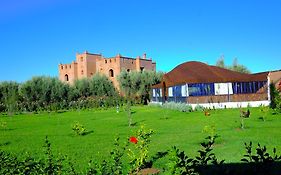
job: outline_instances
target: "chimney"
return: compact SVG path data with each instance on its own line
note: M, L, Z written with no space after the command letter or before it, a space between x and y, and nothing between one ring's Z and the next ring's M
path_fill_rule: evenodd
M146 59L146 53L143 54L143 59Z

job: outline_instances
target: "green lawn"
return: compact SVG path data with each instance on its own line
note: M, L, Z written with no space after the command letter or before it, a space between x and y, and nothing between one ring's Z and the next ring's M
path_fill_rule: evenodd
M59 153L66 154L80 169L84 169L91 158L101 159L102 156L107 156L113 145L114 140L118 135L124 143L128 137L134 135L135 131L143 124L148 129L152 129L156 132L152 137L152 141L150 147L150 153L154 153L158 151L164 151L175 145L192 157L196 155L200 147L199 143L208 135L202 131L205 126L215 126L219 137L214 147L214 151L219 159L224 159L228 162L239 162L245 152L244 146L244 142L253 141L255 148L258 142L268 147L271 153L273 147L276 147L279 154L281 150L281 114L275 115L267 114L266 122L258 118L262 116L258 108L251 108L251 117L245 120L245 130L240 130L240 113L239 109L231 109L210 111L211 116L207 117L201 112L196 112L186 113L154 107L133 107L133 122L136 122L136 126L129 128L126 113L122 109L120 113L116 113L116 109L102 110L74 111L61 113L25 114L10 116L0 115L0 149L15 153L21 155L26 151L37 157L42 156L45 136L48 136L55 153ZM77 121L85 126L87 130L93 132L84 136L76 136L72 130L72 125ZM1 126L5 122L7 126Z

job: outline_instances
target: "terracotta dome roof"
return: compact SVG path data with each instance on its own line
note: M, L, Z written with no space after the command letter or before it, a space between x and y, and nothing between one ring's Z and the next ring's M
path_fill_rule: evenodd
M169 72L164 75L163 78L162 83L165 82L167 87L170 86L178 85L188 83L209 83L238 82L261 81L266 81L267 79L268 72L261 73L255 74L249 74L233 71L215 66L211 66L201 62L193 61L189 61L191 62L186 62L179 65ZM158 86L160 85L155 85Z

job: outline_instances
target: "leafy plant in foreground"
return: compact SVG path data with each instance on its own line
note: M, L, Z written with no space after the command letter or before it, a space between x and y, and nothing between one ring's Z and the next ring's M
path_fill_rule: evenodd
M200 172L204 171L206 166L209 164L214 164L212 165L218 166L223 164L224 160L220 161L219 162L214 153L212 153L213 147L215 140L216 139L212 139L210 135L208 138L207 136L207 141L201 143L202 149L198 151L199 155L194 158L191 158L186 155L184 151L180 151L179 149L174 146L170 152L171 156L169 165L168 166L169 170L168 168L169 173L173 174L192 175L196 174L200 174Z
M124 156L127 145L123 146L120 145L119 137L115 139L114 147L110 152L110 154L109 159L105 159L100 163L96 162L92 160L89 163L89 168L87 173L88 175L97 174L107 175L114 174L118 175L119 174L125 174L125 167L123 157Z
M259 109L260 107L260 110L261 114L262 112L262 117L261 117L263 121L266 121L266 116L269 110L269 107L264 105L260 105Z
M63 165L62 162L66 159L62 158L57 158L53 155L51 147L51 143L49 141L47 136L46 135L45 142L45 146L44 144L45 151L46 161L44 169L44 172L47 174L62 174L63 169Z
M134 144L134 148L128 149L128 154L130 161L130 168L131 168L130 172L132 173L136 173L140 170L144 168L149 168L148 161L149 163L148 157L148 148L151 140L150 139L152 135L155 132L152 130L146 130L143 125L137 132L136 134L137 136L136 137L132 137L128 140Z
M262 163L266 164L267 163L271 163L275 161L280 161L281 159L281 155L278 156L276 153L276 148L273 148L273 156L270 155L267 151L266 145L262 147L258 142L258 147L256 149L256 154L253 154L252 151L252 142L248 143L250 144L244 143L245 145L246 152L247 152L241 160L242 161L248 163L253 162L258 163Z
M203 132L208 134L210 138L210 141L214 141L215 139L219 137L219 136L216 132L216 127L213 123L213 125L207 125L203 128Z
M244 156L245 157L241 159L241 161L246 163L250 166L249 167L246 173L249 174L271 174L271 172L278 171L280 172L280 165L277 164L277 162L281 160L281 156L276 154L276 148L273 149L273 155L270 155L267 151L266 146L264 146L262 147L258 142L258 146L256 149L256 154L253 154L252 149L252 142L248 143L250 144L245 143L246 153ZM276 169L277 167L277 171Z

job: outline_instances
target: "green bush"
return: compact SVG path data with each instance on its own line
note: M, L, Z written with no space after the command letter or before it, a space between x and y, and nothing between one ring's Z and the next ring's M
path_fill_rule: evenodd
M270 107L273 109L277 112L281 112L281 101L280 92L276 89L274 84L271 83L270 86L270 95L271 99L269 100L271 100Z
M194 109L194 111L199 111L203 112L205 108L202 106L198 104L197 104Z
M183 112L191 112L192 110L192 109L191 105L189 105L185 103L168 102L167 102L162 105L163 108L175 110Z
M75 122L72 127L72 129L75 133L77 135L81 135L82 136L86 134L87 132L86 128L81 124L79 122Z

